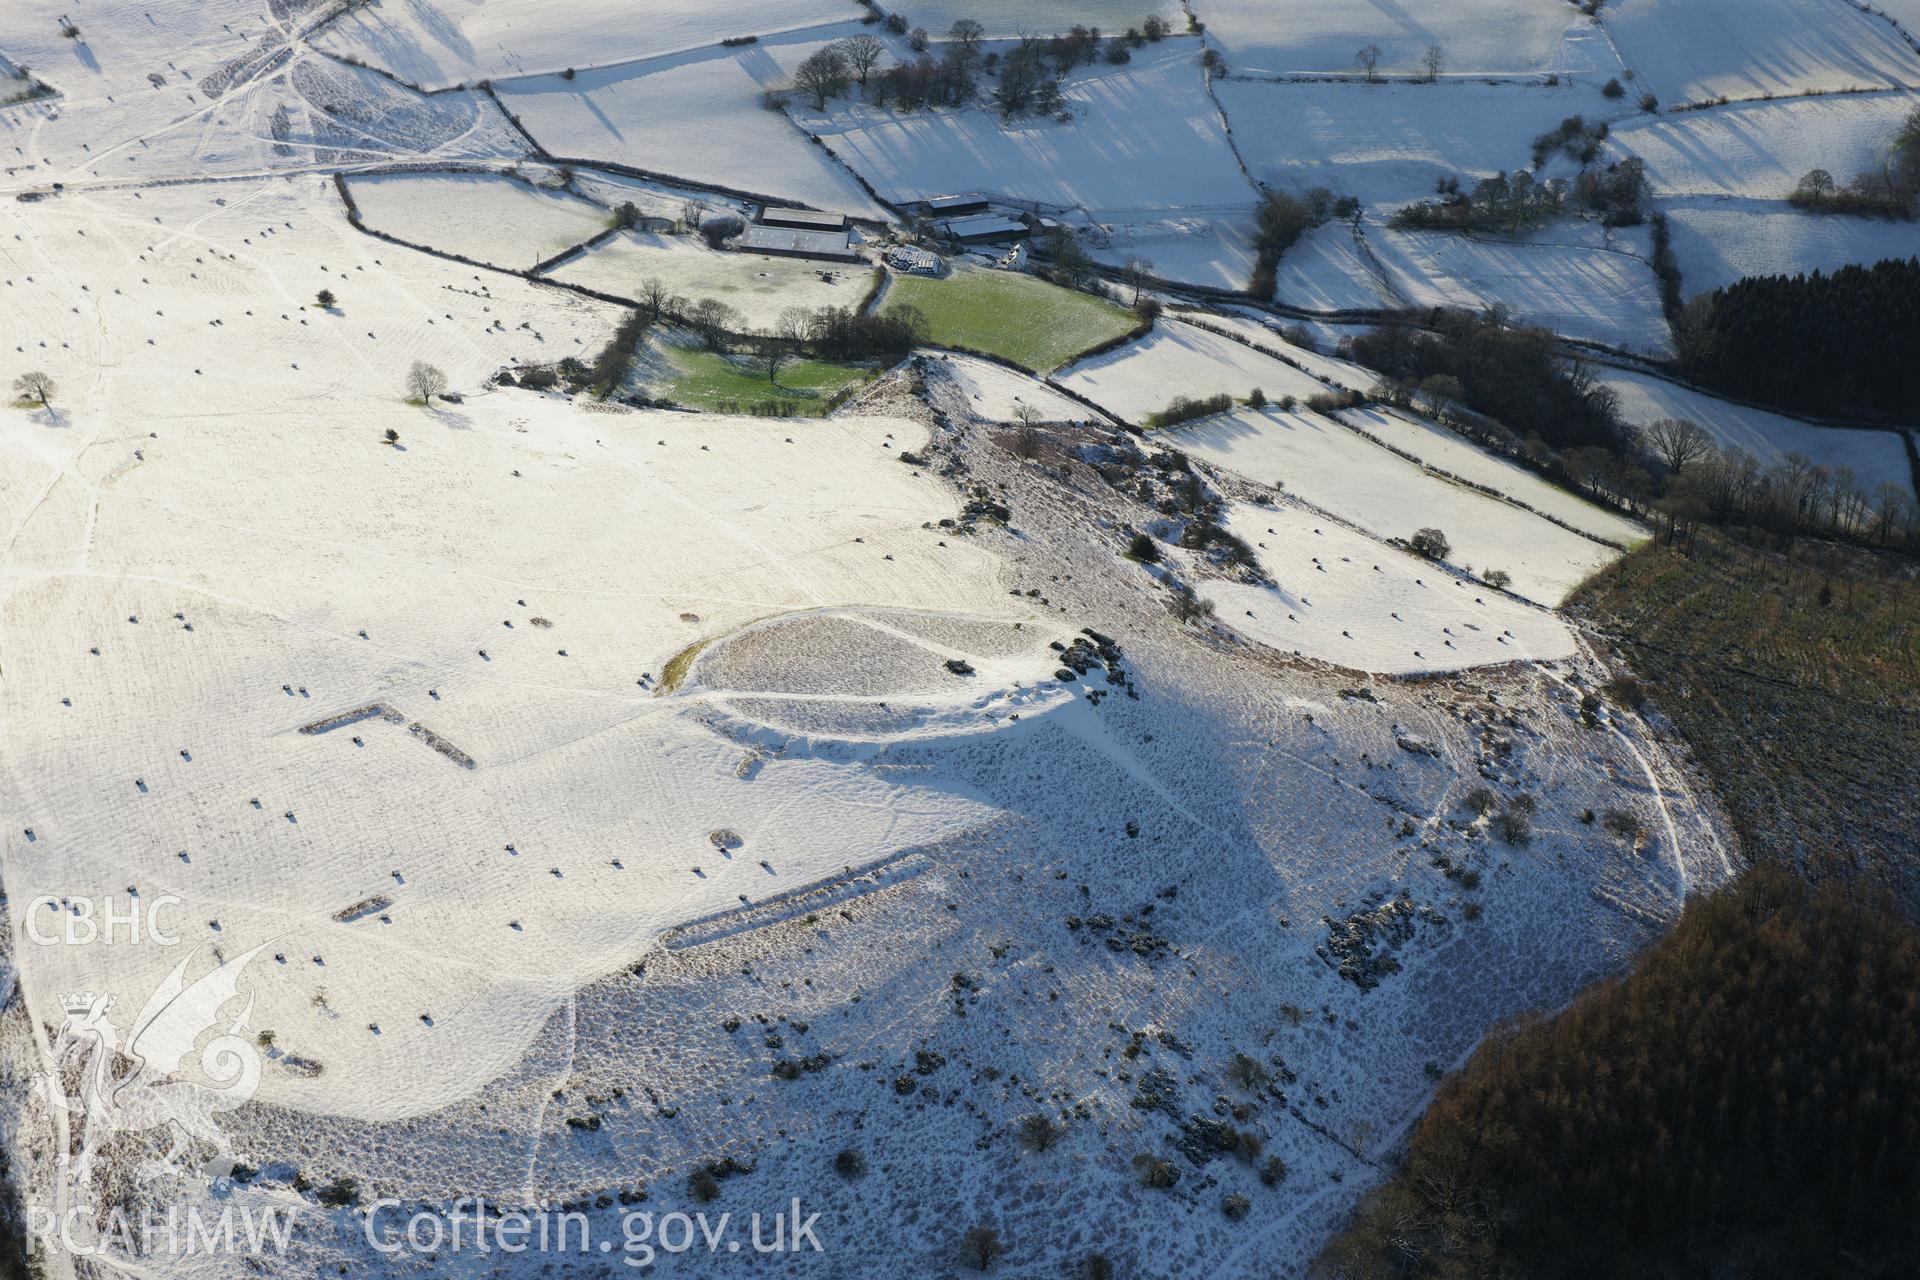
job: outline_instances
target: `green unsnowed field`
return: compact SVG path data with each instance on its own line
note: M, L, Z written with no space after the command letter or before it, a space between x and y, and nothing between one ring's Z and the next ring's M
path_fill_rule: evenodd
M883 315L911 306L925 318L922 339L933 344L963 347L1000 356L1036 373L1049 373L1091 348L1131 331L1136 322L1131 313L1114 303L1017 273L959 265L949 278L896 277L888 288Z
M1817 874L1857 872L1894 890L1908 910L1920 914L1920 634L1920 568L1909 559L1802 542L1788 554L1760 551L1714 536L1702 538L1693 557L1651 544L1594 577L1570 603L1613 639L1659 711L1674 721L1711 776L1750 858L1787 862Z
M653 385L652 393L686 406L710 412L756 412L782 416L824 416L837 392L871 381L877 371L864 367L802 358L790 360L781 366L776 383L769 383L764 368L750 360L702 350L670 348L664 353L676 376Z

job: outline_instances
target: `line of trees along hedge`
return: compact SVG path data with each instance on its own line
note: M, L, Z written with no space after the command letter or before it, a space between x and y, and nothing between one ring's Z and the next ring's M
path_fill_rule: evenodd
M828 307L813 314L805 328L805 339L819 358L839 361L877 358L900 359L911 349L917 333L925 329L925 321L917 309L905 306L882 314L865 314L844 308Z
M1459 399L1476 411L1499 420L1521 437L1536 436L1555 450L1594 446L1622 453L1627 441L1618 418L1616 395L1595 381L1585 365L1559 357L1553 333L1541 328L1508 325L1506 314L1498 308L1478 313L1447 309L1420 316L1424 331L1405 325L1383 325L1350 340L1352 357L1402 383L1416 385L1436 376L1457 379Z
M1814 412L1902 415L1920 412L1920 373L1913 358L1920 349L1920 258L1885 260L1870 267L1848 266L1829 274L1752 277L1690 301L1674 334L1680 365L1693 379L1758 401Z
M1631 976L1592 987L1559 1015L1496 1033L1444 1087L1414 1135L1405 1169L1364 1201L1350 1227L1315 1264L1318 1274L1359 1280L1380 1277L1786 1278L1911 1276L1920 1254L1920 934L1881 901L1863 901L1837 883L1815 889L1783 867L1762 866L1713 896L1691 902L1676 929L1650 949Z
M648 317L636 310L627 312L617 327L614 335L598 354L591 368L591 379L594 391L603 398L616 390L625 379L648 327Z
M1275 293L1278 263L1286 252L1306 233L1326 223L1336 216L1349 217L1358 211L1357 201L1352 197L1336 197L1329 188L1315 187L1302 198L1278 191L1266 194L1256 209L1254 243L1256 263L1248 289L1256 297L1270 299Z
M1631 428L1623 421L1617 392L1597 379L1587 364L1560 355L1554 335L1542 329L1510 325L1502 308L1475 313L1443 309L1418 313L1343 341L1339 352L1382 373L1373 399L1422 412L1593 497L1651 520L1666 541L1690 546L1704 522L1759 540L1806 535L1843 538L1870 546L1920 550L1920 503L1906 484L1867 485L1846 466L1818 464L1795 453L1765 464L1737 445L1722 448L1696 423L1672 420Z
M1424 311L1343 341L1339 352L1382 373L1370 397L1385 404L1418 410L1563 484L1650 521L1665 544L1693 548L1702 528L1711 524L1754 546L1775 545L1798 536L1838 538L1863 546L1920 551L1920 504L1909 485L1861 478L1845 465L1826 465L1792 452L1767 464L1733 443L1723 448L1695 422L1667 420L1630 427L1620 413L1618 393L1597 379L1585 362L1560 355L1552 333L1510 324L1499 307L1479 313L1447 310Z
M1153 428L1163 428L1209 416L1230 411L1234 406L1234 398L1225 392L1211 396L1196 398L1176 396L1165 409L1149 415L1147 425Z

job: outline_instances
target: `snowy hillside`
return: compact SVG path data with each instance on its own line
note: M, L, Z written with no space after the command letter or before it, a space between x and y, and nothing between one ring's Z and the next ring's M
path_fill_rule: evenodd
M1362 364L1368 330L1426 334L1444 307L1542 327L1540 369L1616 414L1622 458L1639 428L1680 416L1765 463L1803 457L1884 495L1912 495L1908 423L1852 429L1742 405L1677 380L1656 214L1689 296L1749 276L1920 252L1916 222L1811 213L1785 199L1806 168L1871 169L1920 93L1919 11L1867 14L1845 0L1610 0L1595 17L1559 0L1476 0L1416 12L1354 0L1053 0L532 2L528 0L16 0L0 24L0 874L8 917L0 1039L8 1169L28 1220L78 1205L83 1239L40 1240L44 1276L593 1276L633 1256L631 1214L734 1213L734 1248L689 1246L677 1274L729 1274L751 1213L817 1212L820 1249L789 1249L785 1275L948 1275L996 1233L998 1274L1217 1277L1299 1275L1395 1157L1443 1077L1495 1026L1620 971L1697 894L1735 874L1740 846L1668 720L1621 694L1619 655L1562 607L1584 582L1659 534L1666 507L1573 465L1594 441L1492 420L1488 378ZM1410 225L1402 209L1530 168L1556 192L1628 159L1645 164L1644 207L1612 219L1572 197L1513 227ZM444 1219L479 1197L499 1213L577 1212L595 1243L505 1254L379 1238L413 1211ZM283 1214L288 1241L176 1256L114 1239L114 1211ZM135 945L75 936L75 923L134 913L170 928Z

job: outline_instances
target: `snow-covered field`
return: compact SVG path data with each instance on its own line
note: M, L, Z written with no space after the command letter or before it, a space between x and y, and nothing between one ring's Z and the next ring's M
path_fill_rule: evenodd
M1265 76L1319 72L1357 73L1354 53L1365 44L1381 46L1380 73L1402 76L1425 75L1422 59L1429 46L1439 44L1446 52L1446 74L1612 73L1613 61L1603 40L1594 40L1591 23L1570 6L1518 0L1478 0L1469 4L1411 6L1342 0L1292 0L1278 8L1269 0L1196 0L1194 8L1236 72Z
M1848 0L1609 0L1600 17L1629 68L1667 104L1853 89L1920 85L1920 56L1885 19L1864 13Z
M1684 293L1689 297L1728 285L1748 276L1828 271L1850 264L1869 264L1888 258L1908 258L1920 253L1920 225L1862 217L1814 215L1775 203L1675 201L1667 209L1673 249L1682 271Z
M1178 320L1161 320L1147 336L1125 347L1090 358L1055 374L1057 381L1125 420L1140 424L1179 394L1196 399L1223 393L1244 401L1257 388L1271 401L1289 395L1301 401L1329 389L1306 373L1245 344Z
M1517 318L1564 334L1656 356L1670 354L1671 347L1655 277L1645 255L1644 235L1637 231L1602 234L1598 228L1555 224L1520 240L1490 240L1447 232L1368 230L1368 241L1386 274L1390 292L1404 304L1419 306L1450 305L1477 309L1498 303L1507 306Z
M1508 460L1495 457L1450 430L1411 412L1387 408L1342 410L1340 420L1439 471L1498 492L1579 531L1623 547L1633 547L1646 539L1649 532L1632 520L1587 501Z
M1336 355L1322 354L1336 349L1343 338L1359 331L1356 327L1327 324L1292 324L1270 314L1249 308L1231 308L1206 315L1205 323L1237 334L1258 347L1277 351L1289 361L1328 386L1366 393L1379 383L1379 373L1364 366ZM1282 328L1306 332L1315 349L1288 340L1281 332Z
M1367 441L1358 433L1313 412L1244 409L1167 433L1167 439L1187 451L1259 484L1284 488L1284 492L1380 538L1410 538L1419 528L1439 527L1453 544L1452 563L1483 573L1497 569L1511 573L1517 594L1550 605L1559 603L1579 582L1617 557L1619 552L1513 505L1438 476ZM1456 590L1443 570L1434 570L1435 589Z
M1618 393L1623 420L1640 426L1666 418L1689 419L1708 431L1723 449L1742 449L1767 466L1793 453L1829 467L1847 467L1870 495L1885 483L1911 492L1913 480L1904 446L1896 432L1820 427L1762 409L1742 406L1648 375L1622 369L1596 367L1597 380Z
M801 120L886 197L900 203L956 192L984 192L1059 209L1080 208L1104 218L1108 212L1210 209L1225 205L1252 206L1256 195L1234 161L1217 108L1205 90L1196 40L1181 37L1141 48L1125 66L1098 65L1076 71L1062 85L1072 121L1029 118L1007 123L986 107L907 113L843 101L824 119L796 109Z
M1514 239L1493 239L1447 232L1391 230L1384 225L1384 207L1362 226L1357 239L1352 225L1337 219L1309 232L1282 258L1276 276L1275 302L1321 311L1442 306L1477 309L1501 304L1520 322L1547 327L1561 334L1655 356L1670 354L1671 345L1644 229L1607 231L1594 224L1557 222Z
M682 52L741 36L777 34L846 20L858 14L851 0L784 0L776 7L753 0L653 0L642 6L622 0L571 0L562 11L541 0L379 0L353 9L328 27L318 42L323 49L385 69L409 83L430 89L480 81L588 68Z
M1406 304L1404 299L1397 298L1384 267L1345 220L1335 220L1309 231L1283 257L1276 272L1275 302L1316 311L1330 311L1389 307ZM1371 236L1374 232L1362 229L1361 236Z
M1156 215L1150 211L1106 214L1099 240L1087 247L1096 259L1119 267L1134 259L1148 262L1155 277L1181 283L1237 290L1246 288L1256 263L1251 210L1229 206L1215 211L1186 210Z
M608 229L609 211L567 192L494 173L372 175L352 180L347 184L367 228L511 270L526 270Z
M797 307L810 313L827 307L856 308L872 283L873 269L852 264L709 250L699 238L625 231L548 272L551 278L638 300L649 282L658 281L671 294L693 299L714 298L736 309L747 328L772 329L786 309Z
M264 7L246 0L157 0L150 4L111 3L98 7L66 4L53 0L18 0L9 6L0 31L0 46L13 66L26 66L76 104L112 94L137 93L146 98L149 111L156 102L172 103L185 97L184 88L217 74L225 63L301 28L323 12L306 5ZM62 16L71 18L78 35L70 39L63 34ZM170 83L163 87L149 82L154 72Z
M10 242L8 273L33 267L61 223L66 280L29 292L35 329L69 340L51 371L76 388L76 405L8 451L9 471L36 500L14 514L7 724L19 760L60 761L85 742L87 761L13 770L7 807L35 830L34 867L9 869L11 894L107 892L128 883L207 905L193 941L275 934L287 963L260 977L280 1048L326 1066L318 1077L270 1076L261 1096L354 1115L416 1112L472 1089L508 1064L559 998L669 926L979 822L983 811L953 797L888 790L841 764L771 763L751 788L734 778L742 750L715 740L651 687L676 651L772 613L854 602L1005 611L989 559L972 546L941 547L918 526L945 506L935 487L894 460L921 429L884 418L809 426L804 447L757 424L668 415L599 417L527 392L472 396L470 378L528 340L479 322L497 312L532 318L552 347L595 310L497 277L479 298L464 267L409 255L408 277L369 268L401 251L359 238L270 186L244 208L219 209L204 188L40 207L9 220L32 240ZM57 319L80 285L167 297L169 315L100 328ZM443 359L469 398L440 411L411 410L399 400L406 358ZM377 703L441 736L476 763L463 767L377 716L314 735L299 727ZM65 989L99 979L106 952L68 949L32 978ZM341 313L312 309L246 310L316 280L333 280ZM143 261L127 249L149 211L196 224L193 240L165 237ZM377 893L393 898L388 922L362 922L355 942L331 915ZM723 826L767 847L754 858L697 850ZM778 503L727 492L781 474ZM834 804L792 811L793 795L844 793ZM262 379L300 389L274 410ZM270 258L246 242L276 226ZM115 966L129 984L160 974Z
M1159 15L1176 31L1184 29L1185 19L1178 0L906 0L885 10L900 13L912 26L926 30L936 38L944 36L956 20L969 19L979 22L990 37L1016 37L1022 35L1064 32L1077 25L1096 27L1109 34L1138 28L1148 16Z
M935 354L934 361L942 376L950 380L974 412L988 421L1009 422L1017 420L1025 408L1036 412L1042 421L1078 421L1093 417L1084 405L1059 393L1037 379L996 363L964 355L943 352Z
M856 23L768 39L738 49L712 48L603 70L581 71L573 80L547 74L495 84L501 101L551 154L576 159L609 161L662 174L864 216L883 216L857 183L780 114L762 102L765 92L786 88L794 68L821 45L862 31Z
M1431 198L1437 179L1452 176L1467 180L1530 167L1532 139L1555 128L1567 117L1579 114L1591 123L1616 119L1634 108L1607 100L1593 80L1569 80L1553 87L1535 83L1464 81L1434 84L1278 83L1230 79L1216 87L1242 155L1257 180L1296 192L1320 185L1370 204L1404 204Z
M224 13L224 5L156 6L136 23L85 24L78 41L63 41L29 64L60 96L11 108L0 119L0 139L12 137L7 172L39 182L156 181L183 176L249 175L269 170L329 169L405 161L450 162L521 159L528 148L500 111L479 92L420 95L369 69L353 67L320 56L290 40L301 28L292 21L260 30L257 12L229 24L249 38L204 34L199 23Z
M1213 581L1203 589L1228 625L1272 648L1348 668L1385 673L1421 673L1526 660L1564 659L1575 651L1572 633L1559 616L1473 584L1461 587L1423 560L1335 523L1297 504L1282 500L1272 505L1236 504L1229 511L1227 527L1255 549L1261 566L1275 586Z
M751 217L755 207L751 201L723 196L715 192L627 176L606 170L574 166L574 189L587 198L612 209L631 202L645 216L683 224L697 222L716 215L733 216L745 221Z
M1617 126L1608 143L1610 157L1637 156L1645 162L1648 181L1656 196L1731 196L1783 201L1809 170L1824 168L1843 184L1859 173L1879 170L1901 121L1920 104L1920 92L1893 92L1746 103L1678 115L1637 118Z
M1878 93L1742 103L1697 112L1628 121L1615 130L1608 144L1609 157L1637 156L1646 163L1649 182L1668 220L1687 296L1714 290L1748 276L1821 271L1920 253L1920 235L1911 224L1872 218L1808 214L1784 203L1804 175L1814 168L1826 169L1841 185L1884 164L1894 135L1905 117L1920 105L1920 92L1888 91Z

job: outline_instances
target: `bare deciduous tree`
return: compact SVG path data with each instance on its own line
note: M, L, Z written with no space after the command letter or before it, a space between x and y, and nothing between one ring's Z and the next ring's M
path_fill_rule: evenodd
M839 46L851 70L863 88L867 85L871 72L885 52L885 46L878 38L863 34L841 41Z
M782 310L775 327L756 334L753 340L753 354L768 376L770 385L777 385L778 372L789 359L798 355L809 331L811 316L803 307L789 307Z
M1058 1143L1063 1135L1063 1129L1047 1116L1036 1114L1025 1117L1020 1123L1018 1134L1021 1144L1030 1151L1040 1153L1050 1150Z
M1176 584L1169 602L1169 607L1176 618L1183 624L1210 618L1215 614L1215 605L1211 600L1197 595L1191 588L1181 584ZM1153 1181L1151 1173L1143 1172L1143 1178L1149 1186L1161 1185ZM1135 1165L1140 1168L1138 1157Z
M1683 473L1688 465L1700 459L1713 450L1714 443L1706 431L1690 420L1667 418L1654 422L1643 429L1642 438L1649 451L1676 474Z
M1792 198L1796 203L1816 205L1823 204L1834 196L1838 186L1830 171L1823 168L1816 168L1807 172L1800 181Z
M50 397L57 392L56 383L46 374L39 371L29 371L16 378L12 388L24 398L38 399L43 408L50 407Z
M639 297L648 309L651 323L658 323L665 308L669 293L664 283L657 277L650 277L642 282Z
M1426 49L1422 61L1429 82L1436 82L1444 66L1445 54L1443 47L1438 44L1432 44Z
M790 306L782 309L779 315L775 332L790 343L799 344L806 341L811 329L814 314L801 306Z
M961 18L954 22L948 34L964 66L970 69L981 56L979 48L986 31L980 22L970 18Z
M793 353L791 347L781 340L778 334L770 330L754 333L750 339L750 347L754 362L765 372L770 386L778 386L778 372Z
M1016 456L1024 460L1038 459L1042 451L1042 439L1038 427L1044 416L1033 404L1020 403L1013 414L1018 425L1014 437L1012 450Z
M1370 43L1357 50L1354 63L1364 71L1369 82L1378 81L1377 68L1383 52L1378 44Z
M1889 166L1901 188L1910 195L1920 192L1920 107L1915 107L1906 115L1891 144Z
M712 351L722 350L727 344L728 334L741 330L740 315L733 307L716 299L703 298L686 309L685 319L700 337L705 348Z
M409 397L425 404L430 402L433 397L444 394L448 386L447 376L436 367L421 361L414 361L407 374L406 387Z
M828 100L844 92L851 81L851 69L846 56L837 46L831 45L820 49L807 57L796 70L794 83L796 88L809 95L816 110L824 110Z
M971 1228L962 1236L958 1251L961 1260L975 1270L986 1272L1005 1253L1007 1248L995 1228L986 1223Z

